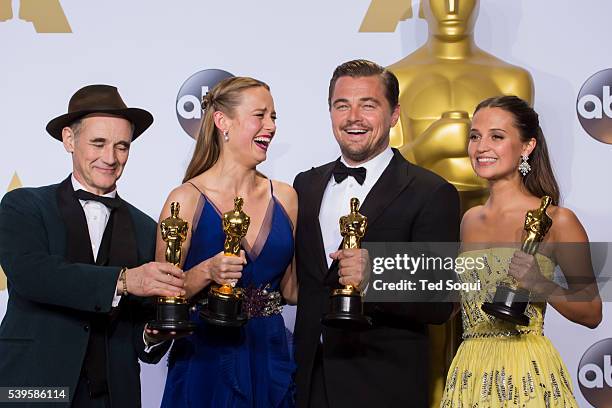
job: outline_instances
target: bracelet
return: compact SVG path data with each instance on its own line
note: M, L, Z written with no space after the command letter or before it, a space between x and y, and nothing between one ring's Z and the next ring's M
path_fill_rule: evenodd
M127 284L127 276L126 278L128 268L127 267L123 267L120 272L119 279L121 281L122 285L122 296L126 296L128 295Z

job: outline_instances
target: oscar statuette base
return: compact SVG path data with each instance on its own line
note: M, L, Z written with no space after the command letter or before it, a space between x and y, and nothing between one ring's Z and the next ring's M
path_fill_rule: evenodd
M196 324L189 319L189 304L185 302L177 302L174 300L171 302L166 302L164 298L159 298L156 309L156 320L152 321L148 323L148 328L161 331L188 332L195 330Z
M321 323L328 327L351 330L365 330L371 326L371 318L363 314L363 306L361 294L353 289L335 289L330 297L330 312L323 316Z
M497 287L492 304L488 302L483 303L482 310L486 313L500 319L511 322L518 325L525 326L529 325L530 319L525 313L529 300L529 292L523 289L515 289L505 285L501 285Z
M218 326L227 327L242 327L248 320L247 316L241 311L242 307L242 301L240 293L224 293L219 290L222 288L211 288L208 294L207 300L200 313L200 317L208 323Z

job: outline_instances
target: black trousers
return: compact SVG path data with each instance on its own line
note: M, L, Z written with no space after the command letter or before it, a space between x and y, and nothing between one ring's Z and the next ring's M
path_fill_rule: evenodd
M71 408L110 408L110 402L109 395L105 394L98 396L94 397L90 396L87 383L87 378L83 375L81 375L78 382L72 401Z
M323 366L323 354L321 345L319 345L315 356L313 370L311 379L309 399L309 408L329 408L329 403L328 403Z

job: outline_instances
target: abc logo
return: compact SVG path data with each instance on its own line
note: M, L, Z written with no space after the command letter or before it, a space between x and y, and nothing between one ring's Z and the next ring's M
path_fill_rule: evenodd
M578 380L582 394L589 403L595 407L600 408L612 408L612 337L598 342L589 348L583 356L579 364Z
M577 110L579 121L586 132L595 139L603 143L612 144L612 69L607 69L599 72L590 77L582 87L579 93L577 103Z
M223 79L234 76L228 72L217 69L206 69L198 72L189 77L183 84L178 93L176 101L176 111L178 120L185 132L190 136L195 139L199 130L202 117L201 101L203 96L219 82Z

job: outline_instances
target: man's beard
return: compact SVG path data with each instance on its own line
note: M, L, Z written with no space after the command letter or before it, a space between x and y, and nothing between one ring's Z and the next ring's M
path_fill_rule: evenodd
M344 158L349 160L353 162L359 163L366 162L374 156L382 152L387 147L389 143L388 137L380 139L378 143L374 145L368 146L361 148L352 148L348 146L344 146L340 145L341 152Z

